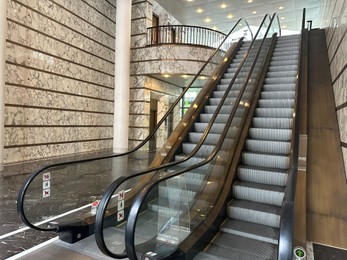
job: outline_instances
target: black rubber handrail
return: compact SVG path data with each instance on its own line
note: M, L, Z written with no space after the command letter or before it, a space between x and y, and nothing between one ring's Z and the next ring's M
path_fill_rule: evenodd
M290 169L282 205L282 212L280 224L279 244L278 249L278 260L291 260L293 255L294 226L294 208L297 177L298 168L299 146L300 124L300 119L301 97L301 93L303 78L303 58L304 40L303 42L305 27L306 14L306 10L304 7L303 12L301 32L299 67L299 71L297 81L296 83L297 87L296 91L297 95L296 96L294 129L294 140L292 146L292 161Z
M58 231L58 227L54 226L50 228L44 228L37 226L29 221L25 213L24 206L24 202L26 193L28 188L33 180L41 173L46 170L50 168L65 166L69 165L89 162L99 160L114 158L122 156L125 156L137 151L141 148L152 138L159 128L171 114L174 109L202 72L213 58L218 52L230 34L234 31L237 26L244 18L240 18L236 23L216 50L212 54L195 76L190 83L171 106L165 114L159 121L156 126L153 130L140 144L126 152L119 154L113 155L80 160L74 160L66 162L50 164L42 167L32 173L27 179L22 186L19 192L17 200L17 211L22 221L28 226L34 229L42 231Z
M133 202L130 210L128 219L126 227L125 237L126 241L126 253L130 259L137 259L135 247L135 234L137 219L141 208L150 191L160 183L169 179L185 173L192 170L200 167L212 161L215 157L219 151L228 132L233 119L236 113L238 106L234 106L217 144L211 153L207 158L200 162L194 165L189 166L184 169L171 174L166 176L163 176L156 180L152 180L145 185L142 189L136 196ZM265 40L276 14L274 14L271 19L268 27L257 53L246 80L245 81L235 102L236 105L240 102L256 63ZM266 15L263 20L259 28L258 33L263 25L266 19L270 15Z
M245 62L249 55L249 53L255 43L252 41L246 53L242 59L239 66L234 75L220 102L206 128L202 136L199 141L191 152L187 156L180 160L164 164L135 173L130 176L123 176L114 181L109 187L104 194L99 204L97 213L96 214L95 235L97 243L101 251L110 256L117 258L126 257L126 255L121 255L112 253L108 250L103 237L103 225L105 214L106 209L109 202L115 190L126 181L133 178L155 171L174 166L184 162L188 160L194 156L198 151L203 144L207 137L224 103L237 77ZM234 26L232 30L236 27Z

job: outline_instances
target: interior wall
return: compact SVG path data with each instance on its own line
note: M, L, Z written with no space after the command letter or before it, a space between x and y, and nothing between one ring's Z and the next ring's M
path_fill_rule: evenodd
M347 0L321 0L321 9L322 25L326 33L326 40L328 48L330 67L335 98L336 109L340 132L341 144L342 151L344 158L346 173L347 178L347 69L347 34L346 36L347 28Z
M116 0L95 1L91 0L8 0L7 21L8 25L6 61L5 120L5 163L104 149L112 147L113 107L115 24Z

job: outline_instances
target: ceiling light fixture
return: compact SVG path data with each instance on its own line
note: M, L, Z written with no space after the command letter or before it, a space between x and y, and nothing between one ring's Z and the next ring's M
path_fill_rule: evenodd
M207 23L211 22L213 20L211 18L207 17L204 21Z
M249 0L246 2L251 3L253 2L253 0Z
M231 19L232 17L233 19L233 15L232 14L228 14L227 18Z
M223 9L224 9L228 6L224 3L222 3L220 7Z
M285 18L286 17L281 17L281 20L284 20Z
M282 7L281 5L278 9L280 10L284 9L283 5Z
M253 14L256 14L257 12L255 10L251 13Z
M198 13L202 13L204 10L201 8L199 8L195 11Z
M214 30L217 30L219 28L215 26L211 28Z
M168 74L167 74L165 74L161 75L165 78L168 78L172 76Z

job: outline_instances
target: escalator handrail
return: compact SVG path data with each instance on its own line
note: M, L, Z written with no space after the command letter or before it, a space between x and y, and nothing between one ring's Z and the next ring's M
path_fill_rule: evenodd
M137 218L141 208L150 191L160 183L169 179L185 173L185 172L190 171L211 162L217 154L222 146L224 140L228 132L229 128L236 113L238 106L234 106L217 144L213 150L207 158L200 162L196 164L189 166L182 170L176 172L166 176L163 176L158 179L149 181L136 196L132 204L129 214L128 221L126 227L125 237L126 253L130 259L137 259L135 247L135 234ZM252 64L251 68L236 100L234 104L238 104L240 102L254 68L257 60L259 56L267 35L275 17L278 14L273 14L272 18L268 13L264 18L259 28L258 33L260 29L268 16L271 17L270 23L264 36L255 58Z
M298 168L299 146L300 124L301 93L302 86L303 80L303 65L304 57L303 53L304 45L304 37L306 14L306 8L304 8L303 11L301 33L299 60L299 70L296 85L296 90L297 94L296 97L296 101L294 113L295 113L294 130L292 149L291 148L292 153L291 160L292 158L291 166L289 170L288 175L287 185L285 190L284 197L282 205L282 214L280 224L280 230L278 248L278 260L287 260L292 259L293 250L294 230L294 204L296 188L297 176Z
M182 163L188 160L194 156L198 151L203 144L207 137L229 93L231 89L233 84L236 80L238 75L250 53L255 41L253 40L250 45L246 53L242 59L228 87L222 97L220 103L217 107L204 132L202 136L199 141L191 152L181 160L171 162L147 169L140 172L135 173L129 176L123 176L114 181L109 187L104 194L102 198L99 203L98 210L96 214L95 229L95 235L97 243L101 251L110 256L115 257L127 257L123 254L114 254L108 250L103 237L103 222L106 209L109 201L115 190L121 185L128 180L148 173L169 167ZM243 38L241 38L238 45L239 45ZM258 31L255 37L257 37Z
M165 121L185 94L209 63L222 47L226 40L233 32L243 19L250 30L251 31L248 23L244 18L240 18L229 32L221 43L211 55L195 76L190 83L171 106L163 117L159 121L156 126L153 130L140 144L126 152L118 154L100 157L78 160L73 160L65 162L57 163L46 165L38 169L32 173L30 175L21 187L17 199L17 211L21 220L29 227L42 231L58 231L58 227L47 228L43 228L36 226L29 221L25 213L24 206L25 195L29 186L34 179L41 173L46 170L50 168L59 167L68 165L88 162L98 160L108 159L128 155L138 150L142 147L153 137L156 132ZM251 35L252 39L253 37L252 31Z

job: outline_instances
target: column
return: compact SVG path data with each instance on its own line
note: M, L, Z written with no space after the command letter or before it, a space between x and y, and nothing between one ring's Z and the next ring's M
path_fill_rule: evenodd
M117 0L116 23L115 57L115 79L114 102L114 122L113 145L113 152L118 153L123 152L128 150L129 108L129 97L130 75L130 46L131 24L131 11L132 1Z
M7 26L7 20L6 22L7 14L6 16L7 8L7 1L3 1L1 0L0 3L0 171L4 170L3 169L4 159L4 117L5 109L4 104L5 82L5 63L6 59L5 56L6 42L7 34L6 36Z

